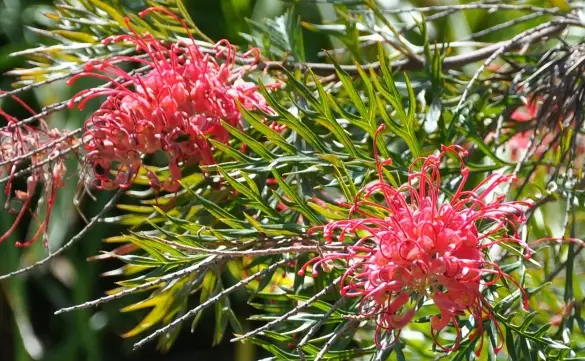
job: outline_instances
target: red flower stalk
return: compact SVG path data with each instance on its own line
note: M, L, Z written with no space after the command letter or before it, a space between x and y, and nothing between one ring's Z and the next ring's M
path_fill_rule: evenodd
M152 188L173 192L178 191L181 174L180 166L186 163L213 163L212 152L207 137L226 144L230 133L221 125L222 120L234 127L240 126L241 118L236 101L249 111L259 109L265 112L271 112L257 85L243 80L243 75L253 67L259 56L257 48L244 54L244 58L253 57L248 66L236 67L236 49L224 39L214 46L213 54L206 54L197 45L194 39L168 44L156 39L150 34L140 35L131 27L130 20L126 17L126 22L131 34L109 37L102 43L124 42L134 44L138 51L146 54L148 58L118 56L102 61L95 61L87 65L86 72L71 79L70 83L81 77L92 76L112 82L113 88L97 88L85 90L77 94L87 96L78 106L81 110L89 100L101 96L107 96L106 100L85 124L84 144L87 151L87 161L94 168L96 185L101 188L129 187L144 164L144 157L162 150L168 158L170 177L161 182L154 172L146 169ZM115 64L120 61L134 63L152 68L146 75L132 74ZM175 18L187 29L186 25L172 13L160 8L150 8L140 13L141 18L154 11L162 12ZM112 169L116 175L111 177Z
M66 172L64 155L70 152L76 140L73 136L69 136L56 129L50 129L44 119L40 118L36 127L21 123L18 119L0 109L0 116L4 118L8 124L0 130L0 173L8 178L4 191L7 198L5 208L11 212L17 213L16 219L11 226L0 238L0 243L7 239L17 230L27 211L38 221L38 216L31 211L31 201L38 186L42 183L43 192L37 206L39 212L44 203L46 212L43 220L39 222L39 226L37 231L29 241L15 243L17 246L24 247L34 242L42 235L46 245L48 232L48 227L58 189L64 186L64 179ZM26 187L25 191L13 189L16 173L28 169L28 176L26 180ZM10 97L33 115L36 114L27 104L17 97ZM14 200L21 204L20 210L14 209Z
M388 331L394 331L397 340L401 329L411 321L422 301L432 300L440 314L431 317L431 332L437 344L446 351L456 349L461 341L461 332L458 325L458 317L470 314L477 328L469 337L475 338L481 335L480 351L483 340L483 320L491 320L497 325L489 303L482 294L482 286L493 285L504 277L517 284L524 296L524 306L528 308L526 295L521 287L495 263L486 258L487 249L501 242L517 243L526 251L526 257L530 257L530 250L517 233L517 225L525 221L525 210L531 205L527 202L505 201L504 196L495 194L497 187L512 181L511 176L492 174L471 190L464 189L470 173L462 159L463 149L457 146L442 147L441 153L416 160L409 169L408 182L397 189L385 182L382 173L383 163L378 161L379 180L363 188L350 206L350 219L335 221L310 231L321 231L328 242L344 242L349 235L355 240L344 252L326 253L309 261L302 269L301 274L311 265L313 276L318 274L319 267L329 269L339 260L346 269L341 282L341 296L361 298L359 309L362 316L376 318L376 341L379 346L381 335ZM441 190L440 164L452 154L461 163L460 180L451 197ZM436 335L451 322L457 334L455 344L447 348L439 343Z

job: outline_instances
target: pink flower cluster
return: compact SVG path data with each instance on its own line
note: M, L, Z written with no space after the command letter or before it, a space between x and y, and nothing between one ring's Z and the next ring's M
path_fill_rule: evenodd
M321 231L328 242L346 242L349 235L352 240L344 252L325 253L305 264L301 274L310 266L315 277L319 268L328 269L337 265L345 269L340 285L342 297L360 297L359 310L362 317L376 319L376 342L380 344L381 335L388 331L395 331L397 340L401 329L413 319L420 304L431 299L439 313L431 318L431 332L437 344L445 350L456 349L462 340L457 317L471 315L477 328L470 338L483 337L483 321L490 319L497 324L488 302L482 294L482 286L495 284L503 277L515 281L486 256L487 249L498 243L507 242L518 244L530 257L530 251L517 232L517 225L525 221L525 211L531 204L524 202L506 202L503 195L496 195L497 188L511 181L511 176L491 174L472 189L464 188L470 173L460 156L464 152L460 147L443 147L440 154L418 159L409 168L408 183L396 188L386 183L382 175L383 163L378 162L379 180L363 188L350 208L350 219L331 222L312 231ZM442 191L441 166L449 158L457 158L461 165L458 185L448 184L454 188L452 195ZM456 342L450 347L442 346L436 335L451 323L457 332Z
M68 136L57 129L50 129L44 119L40 118L37 126L31 126L23 123L0 108L0 116L7 120L7 125L0 129L0 174L8 178L4 191L6 198L5 208L18 215L11 226L0 238L0 244L17 230L28 211L34 220L39 218L31 209L32 200L39 185L42 184L44 190L37 205L39 211L44 204L45 212L44 219L39 220L39 226L37 231L29 241L15 243L19 246L27 246L42 236L46 242L47 238L48 226L58 189L64 186L64 179L66 172L64 156L70 152L76 140L73 136ZM28 174L25 190L14 189L14 178L21 172ZM34 111L19 98L12 96L13 99L32 115L36 115ZM18 210L15 203L21 204Z
M95 171L95 183L100 188L129 187L142 167L145 171L153 188L173 192L178 190L182 164L213 163L212 150L207 137L226 144L230 134L220 122L224 121L235 128L241 124L241 114L235 102L240 103L245 109L272 112L256 85L241 78L254 65L258 55L257 49L244 54L243 58L253 57L247 66L236 67L236 53L234 47L224 40L214 46L213 51L205 52L197 46L194 40L169 44L160 41L149 35L139 35L125 19L131 34L107 38L103 44L122 42L134 44L138 51L146 54L148 58L116 56L104 61L94 62L87 65L86 72L71 79L70 83L81 77L92 76L112 82L113 87L88 89L77 94L86 98L78 104L81 110L90 99L101 96L107 96L106 100L85 124L83 139L87 153L86 159ZM161 181L155 173L144 167L145 157L160 151L167 155L170 176ZM127 62L149 67L150 71L144 75L129 73L116 63ZM141 13L142 18L152 11L162 12L174 16L166 10L151 7Z

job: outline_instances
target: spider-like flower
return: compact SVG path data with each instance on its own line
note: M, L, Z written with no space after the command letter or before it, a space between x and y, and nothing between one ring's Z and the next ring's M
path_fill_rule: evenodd
M439 312L430 318L431 332L438 346L447 351L458 348L462 337L457 318L471 315L475 329L468 337L475 338L480 336L483 343L483 321L490 320L497 324L490 305L483 293L485 286L496 284L503 276L519 286L524 297L524 290L495 263L488 259L487 250L497 244L509 241L529 258L531 249L521 240L517 230L518 225L525 221L525 213L530 203L517 201L505 201L505 196L496 194L497 188L513 181L510 175L491 174L472 189L465 189L470 173L462 159L463 149L456 146L442 147L441 153L418 159L409 168L408 183L396 188L387 183L383 177L382 167L390 161L378 162L379 180L364 187L349 207L350 217L346 220L333 221L326 225L312 229L312 233L320 231L328 242L347 242L350 235L352 240L344 252L324 253L306 263L302 269L301 274L310 266L315 277L320 269L328 270L340 265L344 271L340 288L342 297L360 297L359 310L361 317L376 319L376 343L381 346L381 337L393 331L397 341L401 329L411 321L422 304L431 300ZM454 158L461 164L458 184L441 184L441 165ZM451 323L458 336L451 347L442 346L436 335ZM443 187L452 187L452 193L444 192Z
M32 202L36 189L42 183L43 191L36 208L40 211L44 206L45 214L36 232L30 240L16 243L17 246L27 246L42 236L46 243L48 228L58 189L64 187L64 178L66 173L65 156L76 149L76 138L57 129L50 129L43 118L38 118L38 125L34 126L22 122L13 116L0 109L0 116L7 120L7 125L0 129L0 175L6 178L1 179L6 182L4 192L7 199L4 207L11 212L18 214L11 226L0 238L0 243L12 235L18 228L28 211L37 221L40 217L31 210ZM25 190L15 189L14 180L19 174L28 174ZM33 116L37 115L26 103L13 95L12 98ZM19 211L14 203L21 203Z
M132 27L127 17L126 21L130 34L110 37L104 40L104 44L122 42L134 44L138 51L145 53L146 57L115 56L105 61L95 61L87 65L85 72L72 78L70 83L81 77L92 76L109 81L113 86L83 90L72 99L71 106L76 98L85 96L78 106L81 110L89 100L101 96L107 96L106 100L85 124L83 140L87 151L86 161L94 168L96 186L103 188L129 187L144 165L144 157L161 151L167 155L170 175L162 182L154 172L144 168L153 188L173 192L178 190L182 164L213 163L212 151L207 137L226 144L230 135L221 122L237 127L241 122L241 114L237 106L237 101L247 110L261 110L270 114L270 109L256 84L244 81L243 77L257 62L259 54L257 49L252 50L242 56L240 60L248 61L246 66L236 66L237 55L234 47L225 40L220 41L211 49L202 50L193 39L170 44L157 40L151 34L140 35ZM133 62L151 69L145 74L128 72L116 63ZM167 10L156 8L151 8L139 13L143 17L152 11L162 12L175 18L189 31L183 22Z

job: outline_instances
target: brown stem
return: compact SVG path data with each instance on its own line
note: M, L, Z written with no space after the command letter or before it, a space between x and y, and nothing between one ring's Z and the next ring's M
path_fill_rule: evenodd
M553 36L559 33L565 29L567 25L564 23L552 25L526 37L512 46L510 46L510 41L502 41L478 50L463 54L446 57L443 61L443 69L451 69L456 68L482 60L486 59L499 49L505 46L509 46L512 49L536 42L545 38ZM283 67L289 70L300 69L311 69L315 74L325 76L336 73L334 64L316 63L296 63L277 61L261 61L255 67L260 70L275 70ZM391 65L393 71L413 71L425 69L425 61L418 58L408 58L394 61ZM358 74L358 69L361 68L367 72L370 68L377 72L380 68L380 62L373 62L368 64L358 65L340 65L341 69L350 74Z

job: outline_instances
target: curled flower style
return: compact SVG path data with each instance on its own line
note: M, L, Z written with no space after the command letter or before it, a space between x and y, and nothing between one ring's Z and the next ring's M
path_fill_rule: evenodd
M259 55L257 48L241 56L248 61L246 66L236 66L237 55L234 47L225 40L218 42L211 51L202 51L193 39L169 44L156 39L150 34L140 35L133 29L127 17L126 21L130 34L110 37L104 40L104 44L123 42L135 45L139 53L143 52L147 57L115 56L105 61L95 61L87 65L85 72L72 78L70 83L81 77L92 76L109 81L114 86L83 90L72 99L71 107L76 98L86 95L78 106L81 110L88 101L96 97L108 96L100 108L86 121L83 139L87 153L86 160L94 169L96 185L101 188L129 187L141 169L145 169L152 188L173 192L178 191L181 175L181 165L199 163L208 164L213 163L212 150L206 138L225 143L229 140L229 134L222 121L236 128L241 122L241 114L237 106L237 101L247 110L261 110L267 113L272 112L256 84L244 81L243 76L255 65ZM161 151L167 155L170 176L162 182L154 172L145 167L144 158ZM129 73L116 63L135 63L150 69L145 75ZM151 8L139 13L143 17L152 11L162 12L175 18L187 29L184 23L167 10L156 8Z
M379 346L382 335L394 332L396 341L400 332L414 317L418 309L424 302L432 301L439 312L430 318L431 332L438 346L447 351L454 350L459 346L462 336L458 321L459 317L471 316L475 329L468 337L473 338L482 337L477 350L481 350L483 339L483 321L492 320L501 332L490 305L482 293L484 287L495 283L505 277L519 287L524 297L524 306L528 308L526 294L520 285L487 257L487 249L503 242L514 243L528 258L531 251L518 235L517 226L525 221L525 212L530 206L528 202L506 201L504 195L496 195L497 188L513 180L509 175L491 174L471 190L465 188L470 174L461 157L465 150L457 146L443 147L441 153L418 159L409 168L408 182L397 188L387 184L382 174L382 168L387 162L378 162L379 180L364 187L349 207L350 217L346 220L333 221L326 225L312 229L311 233L320 231L328 242L345 242L350 235L353 241L344 252L324 253L306 263L301 270L302 275L310 265L314 276L322 269L329 270L337 265L344 269L340 287L342 297L360 297L359 310L361 317L376 319L376 341ZM448 159L458 159L461 166L458 184L442 184L440 165ZM457 334L454 344L448 348L438 341L438 333L451 323ZM453 187L453 194L442 191L442 186Z
M64 187L64 178L66 174L65 156L75 148L76 138L57 129L50 129L43 118L38 119L38 125L34 126L21 123L18 119L0 109L0 116L7 120L7 125L0 129L0 172L6 180L4 191L7 198L5 208L10 212L18 214L11 226L0 238L0 243L12 235L17 229L28 211L36 221L40 217L31 211L32 201L36 190L42 183L43 191L37 205L37 210L45 209L44 219L40 221L38 229L29 241L15 243L18 247L25 247L38 240L42 235L46 245L49 223L58 189ZM15 189L14 180L19 173L28 173L25 190ZM11 97L33 116L35 113L27 104L17 97ZM21 203L20 209L18 211L15 203Z

